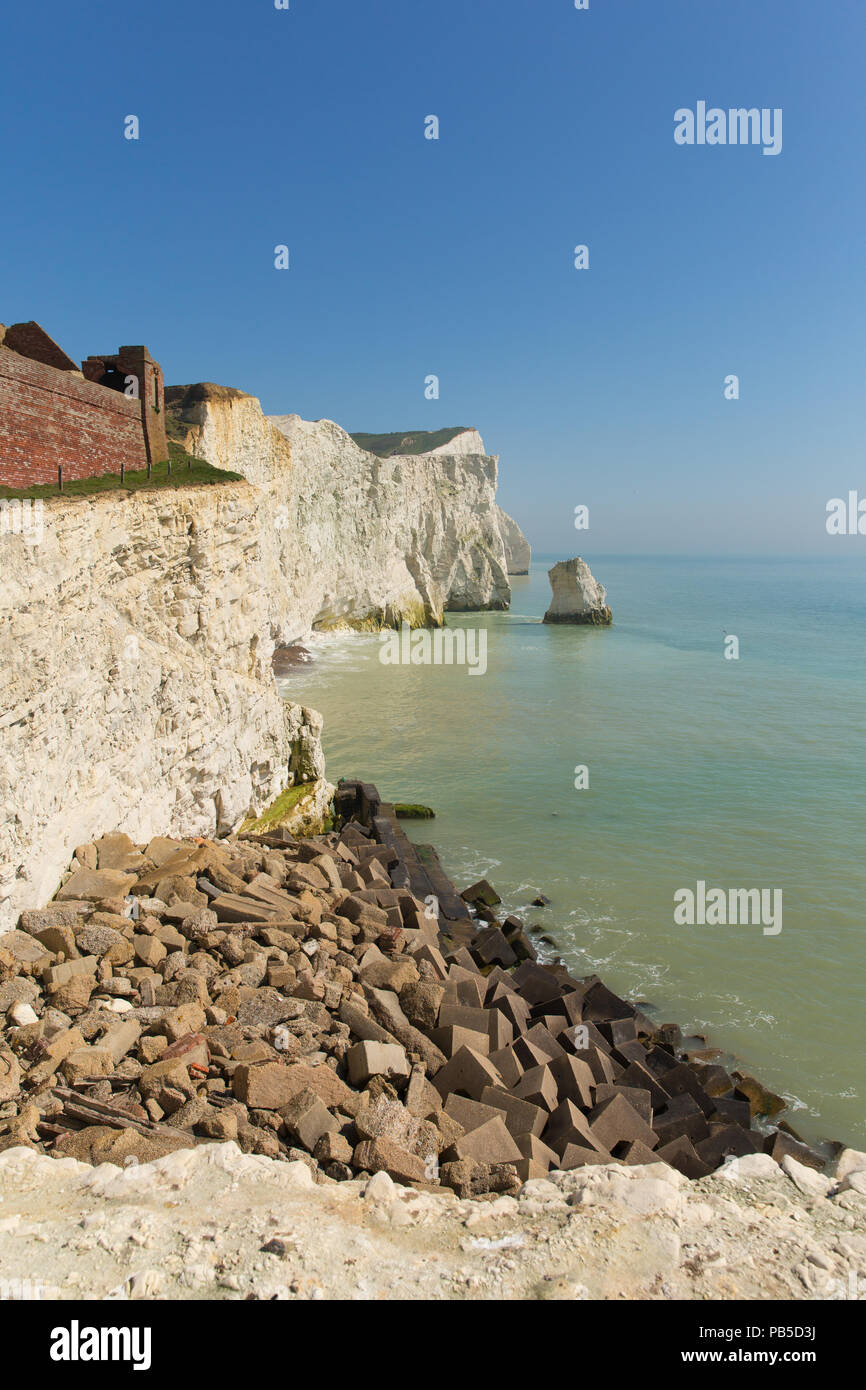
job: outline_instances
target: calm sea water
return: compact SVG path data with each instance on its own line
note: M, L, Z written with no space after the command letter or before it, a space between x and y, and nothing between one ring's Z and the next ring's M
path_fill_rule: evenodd
M596 968L610 986L658 1007L666 1018L703 1033L790 1100L789 1122L809 1139L838 1138L865 1146L863 1018L866 898L864 773L866 762L866 565L844 558L823 560L588 559L615 612L611 630L543 626L549 591L546 560L514 583L510 613L448 615L448 625L487 629L488 673L471 677L463 667L383 666L377 636L314 638L315 661L283 683L283 694L323 711L329 777L358 776L377 783L384 799L427 802L437 820L405 825L414 839L433 841L459 887L488 874L509 908L544 926L565 962L584 973ZM783 931L766 936L759 926L675 926L672 895L702 879L711 886L782 890ZM740 660L724 660L725 632L739 637ZM589 789L575 790L575 767L589 767ZM527 907L539 889L552 900L544 910Z

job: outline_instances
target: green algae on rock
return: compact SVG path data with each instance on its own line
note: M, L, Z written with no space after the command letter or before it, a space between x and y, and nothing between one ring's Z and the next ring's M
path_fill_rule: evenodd
M282 828L299 837L310 836L326 832L332 825L332 801L334 788L322 778L288 787L257 817L249 818L243 823L238 834L264 834Z

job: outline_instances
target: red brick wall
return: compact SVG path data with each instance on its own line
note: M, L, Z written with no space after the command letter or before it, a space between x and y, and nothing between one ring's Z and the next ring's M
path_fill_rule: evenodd
M19 488L41 483L57 483L58 464L62 464L64 481L120 471L122 461L128 470L144 470L147 462L139 401L0 347L0 485Z

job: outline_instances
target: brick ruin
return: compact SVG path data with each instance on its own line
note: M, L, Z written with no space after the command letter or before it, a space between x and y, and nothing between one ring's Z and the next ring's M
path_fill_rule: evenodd
M114 354L87 357L80 369L35 321L0 328L0 485L22 489L39 484L57 484L59 468L65 481L145 469L149 463L159 463L168 459L163 372L144 346L123 346Z

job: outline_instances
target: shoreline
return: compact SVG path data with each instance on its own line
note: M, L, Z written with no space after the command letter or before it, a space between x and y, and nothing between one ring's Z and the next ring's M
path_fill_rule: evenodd
M540 962L529 934L517 917L496 918L496 892L483 882L457 893L432 846L413 844L373 785L343 780L334 794L335 831L297 841L280 827L219 842L157 840L137 849L126 836L110 835L76 852L74 871L49 907L22 913L18 929L0 940L6 1081L0 1096L0 1149L36 1145L44 1152L118 1162L136 1149L140 1159L213 1140L238 1140L248 1152L303 1161L335 1181L381 1170L400 1182L451 1186L460 1196L509 1191L549 1173L617 1163L670 1166L684 1177L700 1180L734 1157L822 1173L843 1145L816 1152L779 1116L783 1102L745 1072L725 1070L711 1049L690 1047L676 1024L656 1022L593 975L577 980L560 963ZM315 1120L294 1112L299 1090ZM127 1147L113 1160L119 1129Z

